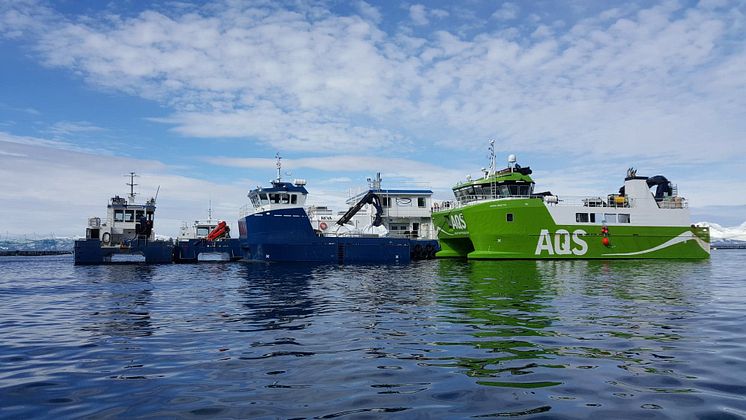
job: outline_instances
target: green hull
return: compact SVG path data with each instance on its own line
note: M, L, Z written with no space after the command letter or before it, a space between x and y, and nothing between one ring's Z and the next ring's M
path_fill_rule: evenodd
M534 198L503 200L490 200L458 208L433 213L433 221L437 229L441 250L436 256L476 259L633 259L649 258L670 259L700 259L709 258L709 232L707 228L684 226L658 226L608 225L608 234L603 235L601 223L580 223L568 225L556 225L543 200Z

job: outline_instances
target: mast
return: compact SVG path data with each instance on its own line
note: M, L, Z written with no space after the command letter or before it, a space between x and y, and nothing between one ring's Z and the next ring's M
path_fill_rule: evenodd
M281 161L282 157L280 155L278 151L275 157L276 157L277 179L276 177L275 183L280 183L281 181Z
M139 185L134 183L134 178L138 176L135 172L130 172L129 175L124 175L130 177L130 182L125 184L129 186L130 186L129 203L129 204L133 204L135 199L136 194L134 191L134 186Z
M490 175L494 174L496 171L496 166L495 149L494 147L495 141L493 138L490 142L489 150L490 154L489 156L490 160Z

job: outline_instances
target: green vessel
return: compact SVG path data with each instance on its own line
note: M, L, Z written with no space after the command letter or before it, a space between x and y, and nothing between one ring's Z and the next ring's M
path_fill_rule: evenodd
M432 215L441 249L436 256L476 259L614 259L635 258L704 259L710 256L710 237L708 228L690 224L688 202L677 194L677 189L664 176L638 177L634 168L629 169L622 188L616 193L604 196L568 197L555 195L549 192L535 193L531 168L518 166L514 155L509 156L507 169L495 170L494 143L492 143L490 168L483 170L483 176L477 180L468 179L453 188L455 201L445 202L435 208Z

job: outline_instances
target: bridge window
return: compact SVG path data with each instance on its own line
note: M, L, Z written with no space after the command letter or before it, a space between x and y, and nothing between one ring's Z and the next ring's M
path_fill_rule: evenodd
M630 223L630 214L618 214L618 223Z
M144 211L142 210L138 210L136 211L135 220L138 221L144 217Z
M282 204L289 204L289 194L280 194L280 199Z
M124 221L127 222L133 222L134 220L134 210L126 210L125 213L125 217Z
M589 217L588 213L576 213L576 222L581 223L588 223L589 221Z
M391 198L389 197L383 197L381 198L382 206L385 207L391 207Z
M147 220L149 221L153 221L153 217L154 215L153 211L148 211L146 212Z
M418 203L418 207L423 208L426 206L426 199L423 197L418 197L417 201Z
M296 194L292 194L290 200L291 204L297 204L297 196Z
M617 223L617 214L613 213L605 213L604 216L604 220L608 223Z
M120 222L124 221L124 210L115 210L114 213L114 221L116 222Z

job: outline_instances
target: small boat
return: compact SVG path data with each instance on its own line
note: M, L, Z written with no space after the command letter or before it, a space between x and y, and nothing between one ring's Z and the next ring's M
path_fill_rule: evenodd
M181 229L174 251L174 261L178 263L205 261L235 261L242 257L238 238L230 238L230 229L225 221L212 219L212 211L210 207L207 220L196 220L191 227L184 224Z
M107 218L103 223L100 217L89 218L85 239L76 240L74 246L74 264L79 265L94 265L121 262L171 263L174 245L171 241L155 240L154 217L156 206L156 197L152 198L141 204L135 202L134 179L136 175L133 171L130 175L130 193L128 199L117 196L112 197L107 207Z
M691 225L688 204L666 177L660 175L651 177L639 176L634 168L628 169L624 184L618 192L603 196L569 197L555 195L550 192L535 193L531 168L518 165L514 155L509 156L507 169L495 170L494 142L490 144L491 160L489 169L483 169L483 176L477 179L468 179L453 187L455 200L439 204L433 215L441 248L437 257L459 257L473 259L592 259L651 258L702 259L710 256L710 236L708 227Z
M347 211L335 217L334 212L323 206L305 207L308 193L305 179L296 179L293 183L283 181L281 177L281 158L277 155L277 178L272 181L270 187L257 187L248 193L250 203L242 208L239 221L240 241L243 257L248 260L313 262L346 264L351 263L407 263L414 259L432 258L439 248L434 236L427 237L431 231L430 212L432 190L383 190L380 185L380 174L367 190L351 198L348 202L351 206Z

